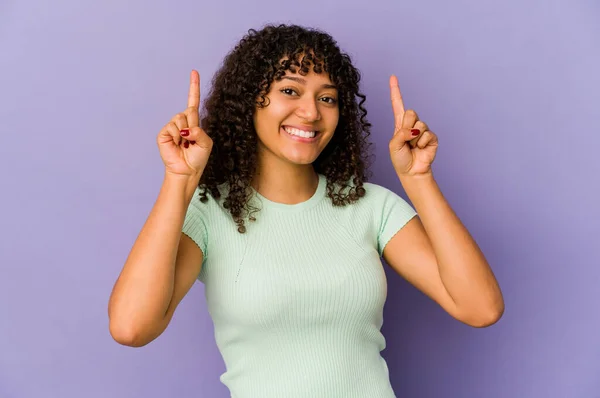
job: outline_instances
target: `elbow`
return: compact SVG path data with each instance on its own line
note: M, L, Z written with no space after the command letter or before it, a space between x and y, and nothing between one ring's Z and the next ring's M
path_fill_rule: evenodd
M133 347L142 347L148 344L150 340L144 337L143 333L130 322L122 322L111 320L109 322L109 331L112 338L118 343L124 346Z
M501 318L504 312L493 312L491 313L485 315L487 316L481 316L477 319L470 322L469 325L475 328L485 328L493 325L498 322Z
M504 304L502 303L497 305L491 306L488 308L479 312L476 316L474 316L466 323L475 328L485 328L493 325L497 323L502 317L504 313Z
M456 318L467 325L476 328L485 328L496 324L502 317L504 313L504 303L501 299L492 304L467 311L464 312L458 316Z

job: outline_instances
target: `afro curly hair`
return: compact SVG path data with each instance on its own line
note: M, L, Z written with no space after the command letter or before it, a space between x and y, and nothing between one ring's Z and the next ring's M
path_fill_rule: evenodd
M221 194L217 187L222 184L228 184L228 195L223 202L223 207L228 209L238 227L238 232L244 233L246 229L244 219L255 220L253 214L257 209L248 204L252 193L250 185L256 171L258 158L257 151L258 140L253 119L256 108L268 106L267 94L273 82L281 79L287 71L306 75L312 66L314 73L327 73L338 90L339 121L332 139L313 163L316 172L325 176L327 180L327 194L334 206L343 206L355 202L366 194L362 184L368 179L367 175L370 144L368 140L371 125L367 120L367 111L363 105L367 97L359 91L360 73L352 64L350 56L342 52L335 41L329 34L314 28L283 24L265 26L260 30L251 29L225 57L220 68L213 77L211 87L202 109L201 126L213 141L213 148L207 164L199 182L200 200L205 203L209 192L214 199L219 199Z

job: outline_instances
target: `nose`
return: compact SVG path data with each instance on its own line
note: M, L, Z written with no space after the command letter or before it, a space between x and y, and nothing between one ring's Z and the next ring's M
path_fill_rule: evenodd
M314 99L310 98L305 98L307 99L302 100L299 105L296 111L296 115L301 118L308 122L317 121L321 119L321 115Z

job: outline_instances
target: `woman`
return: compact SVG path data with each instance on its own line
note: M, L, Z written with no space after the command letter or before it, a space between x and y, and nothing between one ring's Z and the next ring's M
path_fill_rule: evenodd
M503 312L503 299L497 283L481 251L443 197L430 169L439 143L436 136L413 110L405 110L395 75L390 78L391 102L396 121L389 147L394 169L414 208L387 188L366 182L369 125L359 89L360 74L327 33L300 27L279 25L249 31L227 57L215 77L205 107L205 117L199 122L200 89L198 72L192 71L187 110L174 116L158 134L158 146L165 165L164 181L156 202L135 243L112 292L109 307L111 336L121 344L138 347L150 343L166 329L176 308L197 278L205 284L207 303L215 328L215 338L228 370L220 378L234 397L345 397L394 397L385 360L379 355L386 342L380 331L387 288L381 257L402 276L458 320L477 328L494 324Z

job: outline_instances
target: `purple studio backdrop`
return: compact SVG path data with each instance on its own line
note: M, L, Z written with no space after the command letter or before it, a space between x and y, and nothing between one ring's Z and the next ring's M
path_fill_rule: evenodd
M322 28L333 35L361 69L375 146L374 181L404 195L386 152L393 124L387 81L391 73L398 75L406 107L415 109L441 140L433 172L449 201L485 252L503 289L506 305L504 317L491 328L473 329L457 322L385 266L389 283L383 330L391 381L398 397L515 398L600 398L600 361L598 288L600 281L599 147L598 108L600 101L600 3L591 1L507 1L488 2L431 0L348 2L343 1L261 2L140 1L56 2L3 0L0 4L0 117L3 142L0 146L1 225L0 260L0 398L161 397L229 397L219 378L225 367L216 347L202 284L196 283L180 307L165 334L140 350L117 345L108 334L107 302L112 286L159 190L163 168L154 140L159 129L186 105L189 71L199 69L204 93L225 54L247 30L272 22L289 22Z

